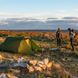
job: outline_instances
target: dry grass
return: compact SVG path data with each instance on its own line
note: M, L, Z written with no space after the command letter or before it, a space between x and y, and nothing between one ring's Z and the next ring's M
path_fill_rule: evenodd
M63 43L62 46L61 51L51 51L48 49L52 48L56 48L57 46L56 47L55 33L49 32L21 32L7 31L9 32L5 31L0 31L1 34L4 34L13 36L17 36L19 35L24 36L28 35L26 36L32 36L32 38L33 38L37 37L36 38L35 42L41 47L45 49L46 50L42 52L34 55L35 56L29 56L17 54L12 54L5 52L0 52L0 61L3 60L5 60L5 62L10 63L8 62L13 60L17 61L20 56L23 56L26 62L26 60L31 60L31 62L34 66L37 62L37 61L45 59L44 62L46 64L41 67L43 67L43 69L45 69L45 65L46 65L47 66L49 71L38 72L38 71L42 71L43 70L39 67L35 67L35 68L37 71L34 70L33 66L29 66L29 72L31 73L24 72L26 73L22 73L22 71L20 74L20 70L17 68L13 69L9 68L7 69L3 69L3 71L4 72L10 77L8 78L17 78L14 76L17 76L19 78L47 78L47 76L51 76L48 78L69 78L68 75L65 74L72 74L73 76L77 76L78 78L78 56L77 56L74 54L72 54L71 49L70 43L69 43L69 39L67 34L69 33L65 32L67 33L63 32L62 35L63 35L62 37L64 41L65 39L68 43L66 44ZM76 43L78 43L78 36L76 36L74 43ZM78 45L76 44L75 49L76 52L78 52ZM40 37L42 39L39 41L36 39L38 38ZM49 63L47 59L44 58L48 58L50 61ZM53 68L50 66L54 65ZM2 70L2 69L0 69L1 72ZM46 39L46 41L43 40ZM34 71L36 72L33 72Z

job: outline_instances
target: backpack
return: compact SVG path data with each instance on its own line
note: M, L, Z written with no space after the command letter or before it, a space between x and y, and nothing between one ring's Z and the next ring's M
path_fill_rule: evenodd
M75 33L73 32L71 32L70 37L72 39L74 39L75 35Z
M61 37L61 33L57 31L56 34L56 38L60 38Z

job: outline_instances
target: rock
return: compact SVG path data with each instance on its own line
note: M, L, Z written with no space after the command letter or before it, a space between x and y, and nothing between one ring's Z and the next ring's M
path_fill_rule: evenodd
M18 77L10 73L11 74L7 74L8 78L18 78Z
M43 60L43 61L46 66L49 62L49 59L47 58Z
M57 48L51 48L48 50L53 51L59 51L59 49Z
M29 63L33 65L36 65L38 61L36 60L30 60Z
M33 67L35 68L35 72L36 71L42 72L42 68L38 66Z
M4 68L9 67L9 64L7 62L3 62L0 64L0 68Z
M5 59L1 54L0 56L0 60L4 60Z
M31 73L35 71L34 67L32 66L27 65L27 67L29 71L29 73Z
M18 59L18 61L17 65L21 67L26 67L28 65L24 62L24 58L22 57Z
M65 62L67 60L64 58L62 58L62 61Z
M51 62L50 61L47 65L48 70L51 70L53 63Z
M59 64L53 64L54 67L59 70L61 69L61 65Z
M20 73L20 70L15 69L11 69L8 71L15 73Z
M38 66L42 68L44 71L46 69L46 65L44 64L39 64Z
M39 66L39 64L43 65L45 63L42 61L38 61L37 65L38 64Z
M70 77L73 78L78 78L78 77L74 76Z
M5 73L1 73L0 76L0 78L8 78L6 74Z

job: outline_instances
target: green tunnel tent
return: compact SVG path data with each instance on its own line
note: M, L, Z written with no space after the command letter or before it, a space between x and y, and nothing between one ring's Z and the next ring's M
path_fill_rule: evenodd
M0 50L2 51L15 52L16 54L16 52L24 54L32 54L32 52L36 52L41 50L42 49L38 46L36 44L33 40L29 39L25 39L24 37L7 37L5 41L1 44L0 45Z

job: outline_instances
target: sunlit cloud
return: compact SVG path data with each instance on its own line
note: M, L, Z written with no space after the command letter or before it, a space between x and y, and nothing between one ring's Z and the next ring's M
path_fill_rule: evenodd
M78 17L78 9L75 9L73 10L68 11L64 10L59 10L55 11L51 12L53 11L49 12L40 12L36 13L38 12L34 13L10 13L4 12L0 12L0 18L18 18L27 17L38 18L42 19L51 18L57 18L70 17Z

